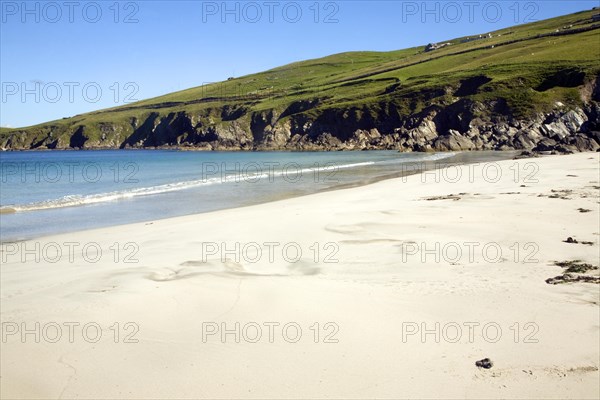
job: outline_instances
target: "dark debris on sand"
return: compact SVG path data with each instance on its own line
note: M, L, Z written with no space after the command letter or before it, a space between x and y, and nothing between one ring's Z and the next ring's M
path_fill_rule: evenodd
M565 269L564 274L546 280L546 283L554 285L558 284L578 282L585 282L589 283L600 284L600 276L596 276L584 275L590 271L599 270L598 266L590 265L592 264L583 263L579 260L570 261L555 262L555 265Z
M456 201L461 200L462 196L466 195L466 193L461 193L457 195L453 194L452 194L444 196L437 196L425 198L426 201L449 200L453 200Z
M477 361L476 361L475 365L480 368L489 369L493 367L493 362L488 358L484 358L484 359Z

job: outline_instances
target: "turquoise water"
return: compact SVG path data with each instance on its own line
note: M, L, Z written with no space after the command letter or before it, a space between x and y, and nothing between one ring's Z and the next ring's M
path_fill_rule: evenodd
M363 183L402 173L408 163L431 162L453 158L453 154L403 154L393 151L295 153L291 152L193 152L146 150L124 151L108 151L0 152L1 173L0 180L0 239L4 241L26 239L45 235L191 214L260 203Z

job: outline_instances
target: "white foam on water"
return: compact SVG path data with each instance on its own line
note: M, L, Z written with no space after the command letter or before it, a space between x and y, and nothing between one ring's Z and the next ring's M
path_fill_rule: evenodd
M294 170L282 170L263 173L246 173L224 174L218 177L200 179L166 184L143 188L137 188L128 190L86 195L67 195L57 199L48 200L21 205L14 205L0 206L0 213L4 214L61 208L96 204L129 199L142 196L156 195L166 193L216 184L237 183L241 181L252 182L256 182L262 179L271 179L288 174L294 176L317 171L323 172L332 171L376 164L374 161L366 162L354 163L339 165L332 163L316 168L306 168Z

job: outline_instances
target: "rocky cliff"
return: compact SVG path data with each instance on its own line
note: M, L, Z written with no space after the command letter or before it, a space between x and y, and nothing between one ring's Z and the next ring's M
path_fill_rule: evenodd
M584 106L572 108L557 102L552 112L536 114L526 119L509 116L501 99L485 103L461 100L446 106L432 105L415 114L403 115L392 104L380 104L377 111L355 108L326 110L322 113L310 114L298 110L309 110L312 104L293 104L281 113L275 110L249 113L239 108L221 109L223 119L217 124L206 123L207 116L196 116L184 111L165 114L152 113L144 119L132 118L126 123L99 123L97 128L101 133L94 138L86 134L89 126L79 126L73 131L47 126L34 134L29 131L13 131L0 142L2 148L12 150L37 149L81 149L176 148L192 150L226 150L230 151L269 150L348 150L393 149L404 151L508 150L515 149L564 152L597 151L600 147L600 94L595 82L593 90Z

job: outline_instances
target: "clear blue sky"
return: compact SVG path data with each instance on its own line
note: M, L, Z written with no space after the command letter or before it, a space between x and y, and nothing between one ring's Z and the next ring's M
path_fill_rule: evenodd
M390 51L472 34L483 33L516 24L553 17L598 6L600 1L518 1L514 0L478 1L274 1L267 0L231 2L213 1L1 1L0 76L2 90L0 126L20 127L118 105L237 76L257 72L300 60L320 57L335 53L360 50Z

